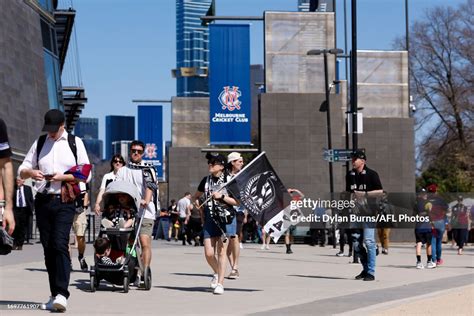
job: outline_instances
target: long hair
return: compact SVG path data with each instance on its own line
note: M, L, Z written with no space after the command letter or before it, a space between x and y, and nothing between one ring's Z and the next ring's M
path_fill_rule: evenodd
M115 159L119 159L122 163L122 165L125 165L125 161L122 155L120 154L115 154L110 161L110 172L114 171L114 161Z

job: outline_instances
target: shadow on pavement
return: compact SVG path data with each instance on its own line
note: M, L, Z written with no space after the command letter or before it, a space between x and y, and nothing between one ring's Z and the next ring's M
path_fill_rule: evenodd
M405 269L414 269L415 267L415 265L384 265L384 267L398 268Z
M313 278L321 279L325 279L342 280L353 280L353 278L348 278L336 277L326 276L308 275L288 275L286 276L295 277Z
M47 272L47 270L46 269L34 268L25 268L25 270L33 272Z
M160 288L173 290L189 292L207 292L211 293L212 291L213 290L208 287L184 287L164 286L155 286L155 288ZM225 291L228 292L228 291L233 292L256 292L261 291L263 290L255 289L247 289L233 288L229 288L225 287Z
M182 276L191 276L202 277L206 277L210 278L213 276L210 274L205 274L189 273L170 273L170 274Z

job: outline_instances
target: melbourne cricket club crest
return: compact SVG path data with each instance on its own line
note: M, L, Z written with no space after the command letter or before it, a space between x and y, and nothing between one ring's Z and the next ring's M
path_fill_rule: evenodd
M153 143L149 144L149 143L146 144L145 153L145 158L150 159L156 158L157 156L157 148L155 144Z
M240 92L239 87L234 86L233 85L231 89L230 86L225 86L222 92L220 93L218 98L220 103L222 104L222 108L223 110L227 109L230 111L234 111L235 109L240 110L241 100L240 102L239 98L241 95L241 90Z
M277 181L277 177L271 171L267 171L256 175L251 178L240 192L241 196L241 200L247 209L257 216L264 212L266 209L272 205L274 201L276 196L275 189L275 182Z

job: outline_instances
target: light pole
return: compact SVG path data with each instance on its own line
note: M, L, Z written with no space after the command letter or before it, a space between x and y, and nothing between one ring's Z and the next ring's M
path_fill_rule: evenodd
M344 53L342 49L333 48L335 49L317 49L308 51L306 55L323 55L324 59L324 64L325 86L325 101L321 105L319 110L322 112L326 111L327 121L328 145L328 150L332 149L331 121L330 118L330 91L333 85L340 83L339 81L335 81L329 86L328 73L328 69L327 54L331 54L335 55ZM333 172L333 168L332 161L329 161L329 176L330 188L331 200L333 197L334 189Z

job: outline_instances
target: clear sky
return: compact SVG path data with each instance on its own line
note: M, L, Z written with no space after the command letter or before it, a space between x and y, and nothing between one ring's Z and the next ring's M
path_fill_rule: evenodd
M76 29L82 78L88 100L82 116L99 118L99 137L105 141L105 115L137 115L136 104L132 104L132 99L169 99L176 94L176 83L170 74L176 63L176 41L175 0L74 0L73 5L77 12L76 21ZM367 49L390 50L394 39L405 34L405 0L358 0L358 49ZM263 11L297 11L297 0L216 0L216 15L245 16L262 16ZM424 11L428 8L441 5L458 5L466 0L409 0L409 22L422 18ZM251 64L263 64L263 22L253 21L251 28ZM344 0L336 0L338 48L344 48ZM348 20L348 46L350 50L350 0L346 0ZM168 121L164 132L164 140L170 139L170 126ZM164 117L170 117L169 104L165 109Z

